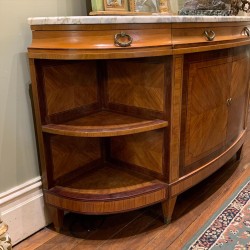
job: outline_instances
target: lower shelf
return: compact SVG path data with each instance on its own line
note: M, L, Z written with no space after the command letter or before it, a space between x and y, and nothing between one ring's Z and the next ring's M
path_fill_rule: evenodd
M136 209L166 200L167 196L167 184L156 179L118 168L110 164L105 164L103 167L92 170L85 174L80 176L66 184L60 186L56 186L45 192L45 201L51 205L62 209L81 213L96 214L116 213Z

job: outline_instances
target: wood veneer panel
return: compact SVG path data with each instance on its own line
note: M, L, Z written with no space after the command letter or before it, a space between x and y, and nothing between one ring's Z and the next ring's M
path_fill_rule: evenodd
M163 183L158 180L148 176L137 173L134 171L130 171L125 168L121 168L115 165L106 162L89 171L82 175L80 175L70 181L57 186L49 190L49 192L60 196L84 201L103 201L120 200L126 198L138 196L153 192L162 189L166 189L167 184Z
M192 46L192 44L204 43L209 44L207 39L204 33L205 30L210 30L214 31L215 35L215 37L212 43L220 41L224 42L230 40L244 39L248 39L248 37L242 33L243 29L247 26L239 25L241 26L232 27L216 26L212 27L211 24L208 24L204 27L187 27L183 28L173 29L173 41L174 45L185 44L191 46Z
M188 70L188 76L186 73L187 95L187 111L186 119L187 119L185 131L186 131L185 144L186 142L185 151L185 161L184 165L187 166L201 159L206 155L214 151L222 146L226 139L228 111L227 102L229 92L232 63L226 58L216 60L201 62L187 64Z
M99 25L48 25L47 28L40 26L32 26L33 34L32 44L28 48L30 58L65 59L98 59L138 57L154 56L167 55L171 54L171 39L170 24L145 24L143 30L140 24L121 24L109 25L101 24ZM126 48L115 46L114 41L114 35L124 31L134 39L130 47Z
M180 148L181 126L181 119L182 97L183 75L183 67L184 59L183 55L181 56L174 56L173 61L173 68L172 79L173 83L172 88L172 96L171 94L172 100L171 112L170 135L170 146L169 151L170 149L169 160L169 182L173 182L179 178L180 155Z
M162 201L166 199L166 189L162 189L150 193L146 193L140 196L131 198L125 198L121 200L113 201L106 201L108 202L98 201L94 202L92 201L88 202L84 202L75 200L68 198L59 197L55 195L49 193L45 193L45 200L47 203L60 208L66 210L82 213L93 214L101 214L118 213L140 208L151 205L158 202Z
M230 97L232 101L229 107L228 132L227 130L227 141L234 141L245 128L246 112L239 112L240 109L242 111L247 110L248 105L247 101L248 97L249 83L249 58L246 52L249 47L240 48L234 49L234 60L232 66L232 77L231 82Z
M71 50L63 49L58 49L54 50L48 49L29 49L28 52L29 58L43 59L78 60L108 59L133 58L138 58L159 56L170 55L172 54L172 46L160 46L158 47L150 47L132 48L126 49L128 48L119 48L119 50L109 49L105 50L95 49L69 49Z
M245 140L246 136L246 131L243 131L231 146L218 156L213 158L211 161L201 166L197 169L183 177L178 180L170 185L170 196L175 196L181 193L191 187L195 185L213 173L231 159L242 146Z
M223 49L233 48L236 47L248 45L250 44L250 42L249 38L243 38L245 39L232 40L225 42L209 42L200 44L196 44L192 47L187 46L183 45L179 45L174 46L173 52L172 50L173 55L184 54L201 52L212 51Z
M165 111L164 89L164 85L166 82L165 69L166 65L162 59L160 62L156 60L154 61L142 61L138 62L134 61L108 61L107 66L107 81L108 103L120 104L147 109L159 111Z
M163 175L165 172L163 159L164 143L165 145L164 136L164 132L161 128L161 130L152 131L144 133L137 134L112 138L110 145L110 157L121 161L129 164L136 165L141 167Z
M172 24L172 32L173 54L179 54L192 53L197 52L222 49L236 47L249 44L249 37L243 31L245 27L249 27L250 22L235 22L231 23L192 23ZM213 41L208 41L204 33L205 30L211 30L215 32L215 37Z
M50 115L77 108L88 105L93 104L98 102L97 72L97 67L95 61L85 62L82 61L78 62L65 62L51 61L41 62L42 78L42 83L44 87L44 91L46 106L47 115Z
M51 160L53 165L53 179L56 180L60 177L71 172L80 168L84 168L84 165L100 159L101 157L101 153L100 138L94 138L88 139L82 138L68 137L62 136L51 136L50 139L51 156Z
M33 31L33 39L32 43L28 48L53 49L92 49L96 48L101 49L119 49L119 47L115 47L114 42L114 35L121 32L121 30L100 30L96 31L54 31L50 32L46 31ZM139 29L137 30L133 29L127 30L125 29L122 31L131 36L133 40L131 47L135 48L138 47L151 47L158 46L171 45L171 32L167 29Z
M143 132L161 128L168 126L168 122L166 121L156 119L150 120L133 117L112 112L103 111L101 112L95 113L88 116L73 120L69 122L62 124L50 124L42 126L42 131L49 133L62 135L82 137L101 137L114 136L125 135Z

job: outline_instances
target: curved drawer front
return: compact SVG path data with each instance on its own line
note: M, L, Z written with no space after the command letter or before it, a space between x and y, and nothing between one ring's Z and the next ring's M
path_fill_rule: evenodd
M107 59L144 57L191 53L195 52L233 47L250 44L250 22L227 22L225 23L165 23L143 24L112 24L90 25L40 25L32 26L33 36L32 43L29 48L29 58L54 59Z
M110 58L111 56L114 58L122 58L137 56L135 57L151 56L159 50L158 54L166 55L171 53L171 24L128 25L98 25L94 26L82 25L66 25L59 30L58 25L49 25L48 27L38 26L32 27L33 31L33 40L31 45L29 48L29 55L36 58L35 54L40 58L46 57L46 55L41 55L41 49L46 51L47 57L51 50L56 50L59 55L69 55L70 51L68 50L75 50L76 55L84 54L85 58L95 58L98 54L98 58Z
M240 23L202 23L192 24L194 23L173 24L172 33L172 41L173 45L174 53L188 53L202 51L212 49L218 49L232 47L242 45L249 44L250 28L250 22L242 22ZM235 45L231 44L234 43Z

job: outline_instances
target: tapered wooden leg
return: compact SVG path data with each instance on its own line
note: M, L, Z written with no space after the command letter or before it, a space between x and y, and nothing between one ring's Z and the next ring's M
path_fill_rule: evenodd
M237 161L241 160L242 156L242 150L243 146L239 147L241 148L236 152L236 159Z
M172 216L176 201L177 197L176 195L175 197L174 197L163 202L162 203L162 207L164 222L165 224L169 224L171 222Z
M55 230L59 233L61 231L63 224L64 212L65 211L60 209L50 206L48 207L51 218L54 225Z

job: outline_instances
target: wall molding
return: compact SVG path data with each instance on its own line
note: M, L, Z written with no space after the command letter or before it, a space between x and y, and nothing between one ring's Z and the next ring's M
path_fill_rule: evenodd
M10 235L12 240L12 244L14 245L38 231L49 224L51 221L48 216L47 212L44 205L42 189L41 177L36 177L26 182L7 191L0 194L0 199L1 217L3 221L7 224L9 228L8 232Z
M40 176L35 178L34 178L24 183L9 190L5 192L1 193L0 194L0 205L1 205L14 199L19 196L24 194L30 191L35 188L41 187L42 185L41 178Z

